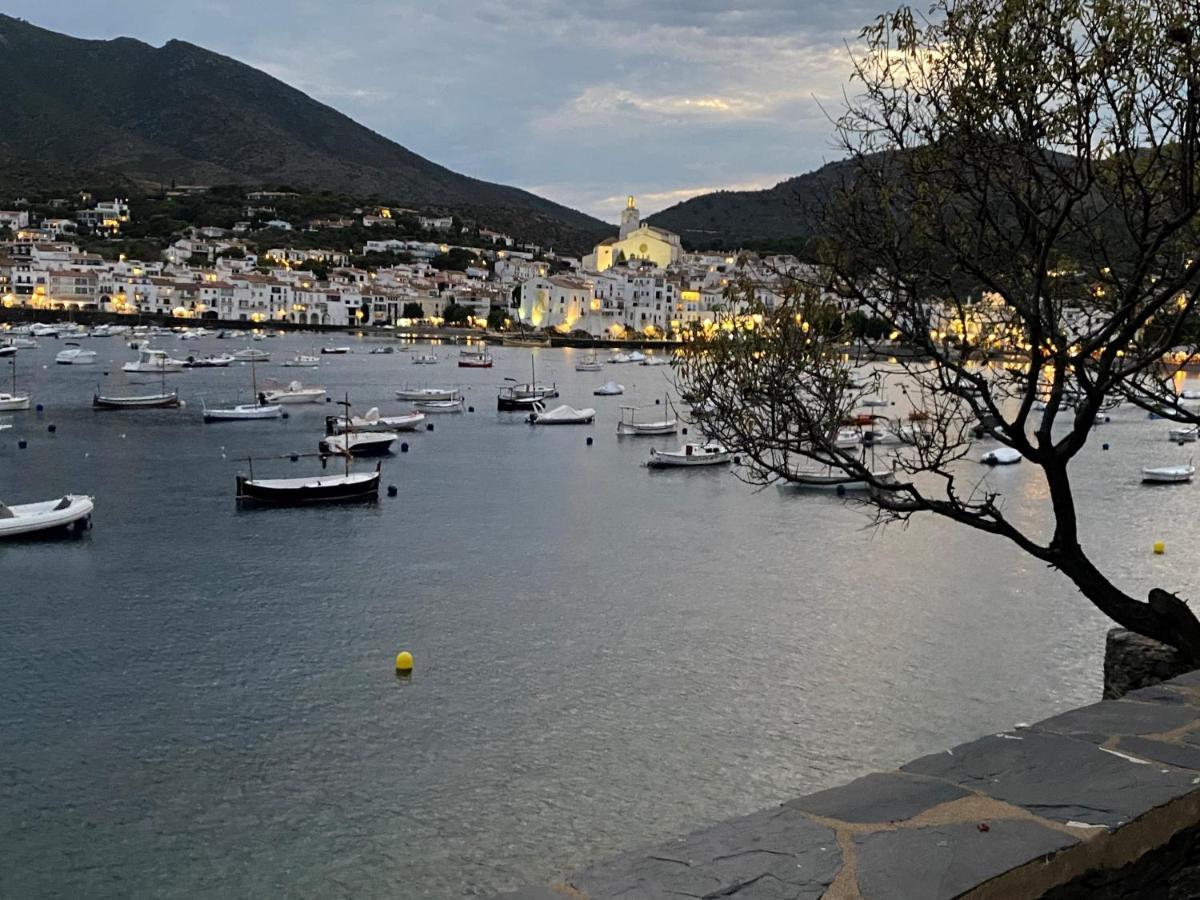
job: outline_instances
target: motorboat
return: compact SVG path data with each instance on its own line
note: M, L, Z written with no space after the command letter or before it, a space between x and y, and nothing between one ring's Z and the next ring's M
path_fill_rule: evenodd
M631 363L634 361L629 354L621 353L615 353L609 357L607 362L610 364L626 364Z
M204 368L227 367L235 361L233 356L229 354L211 354L204 357L189 356L183 363L183 368Z
M456 388L406 388L395 390L396 399L418 401L441 401L462 399L462 392Z
M596 396L615 396L623 394L625 389L623 385L610 380L600 387L594 390L593 393Z
M464 412L464 402L461 397L455 400L434 400L414 401L414 408L426 414L436 414L459 413Z
M304 386L300 381L291 381L284 387L272 387L263 392L262 399L269 404L287 404L320 403L325 399L327 392L325 388L314 386Z
M576 409L568 405L561 405L547 412L543 403L537 402L528 416L527 420L530 424L541 425L568 425L591 424L595 418L595 410L591 408Z
M381 474L379 463L372 472L350 473L348 460L345 474L324 474L276 479L255 479L252 471L250 477L238 474L236 484L238 501L270 505L295 505L376 500Z
M692 467L723 465L731 462L732 454L725 446L714 442L706 443L685 443L680 449L673 451L659 451L654 448L650 449L650 458L646 465L651 468Z
M659 366L668 365L669 361L665 357L652 355L648 355L639 363L643 366Z
M350 348L347 346L325 346L320 349L320 353L326 355L344 355L350 353Z
M629 358L629 362L641 364L647 360L647 356L638 350L633 350L628 354Z
M1003 446L995 448L984 453L981 457L981 462L990 466L1018 464L1022 458L1022 454L1017 450L1011 447Z
M262 362L269 361L270 357L270 352L251 347L238 350L232 354L235 360L243 362Z
M592 353L585 357L575 364L575 371L580 372L589 372L602 371L603 365L597 358L596 353Z
M432 365L438 363L438 358L436 354L417 354L412 357L412 363L419 365Z
M285 367L317 368L320 364L319 356L298 354L288 360L286 360L281 364Z
M638 436L672 434L676 433L678 426L677 418L673 417L649 421L636 421L637 407L621 407L621 418L617 426L617 435L623 435Z
M56 500L8 506L0 502L0 539L71 527L77 530L83 530L88 526L94 506L93 498L89 496L68 494Z
M390 355L395 353L395 348L389 345L387 346L382 346L373 348L368 352L372 355Z
M75 343L68 343L66 348L56 354L55 363L61 365L85 365L94 364L97 355L95 350L85 349Z
M1195 472L1195 466L1189 463L1185 464L1156 467L1143 467L1142 472L1142 483L1152 483L1161 484L1190 482Z
M0 349L4 349L11 348L15 350L26 349L37 349L39 345L37 340L27 336L14 335L4 340L0 345Z
M321 452L329 454L343 454L348 453L354 456L382 455L390 452L392 446L398 438L398 434L393 431L363 432L353 431L344 432L338 434L328 435L320 441L319 448Z
M204 408L203 417L205 422L252 420L279 418L283 412L279 404L255 404L239 404L232 407L214 409Z
M176 408L181 405L176 391L145 395L139 395L119 397L115 396L106 396L96 392L93 398L93 409L133 409L156 408Z
M413 411L402 415L383 417L377 407L372 407L361 417L351 417L348 422L344 416L327 416L326 421L326 435L338 434L346 432L416 431L426 420L425 413Z
M138 361L126 363L122 366L122 371L129 373L150 373L157 374L181 372L183 368L183 361L171 358L166 351L142 347L139 351Z
M1168 436L1171 441L1177 443L1192 442L1196 442L1200 433L1200 427L1194 426L1178 426L1169 428L1168 432Z

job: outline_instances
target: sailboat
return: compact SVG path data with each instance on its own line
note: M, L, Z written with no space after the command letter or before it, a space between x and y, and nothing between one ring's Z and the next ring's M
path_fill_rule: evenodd
M116 396L107 396L100 394L99 389L94 392L93 401L93 408L98 409L177 408L180 404L177 391L167 392L165 388L165 375L168 370L165 366L159 368L160 380L160 392L156 394L137 395L120 397ZM157 354L163 351L150 351Z
M539 384L536 379L536 358L531 354L531 381L522 385L512 378L505 378L510 384L502 387L498 395L497 407L499 411L518 411L529 412L533 410L535 402L549 398L557 398L559 394L556 383L549 385Z
M676 433L678 426L677 418L673 416L666 416L659 420L638 422L636 418L637 407L621 406L621 417L617 427L617 434L634 436L672 434ZM670 404L669 397L664 397L663 407L665 411Z
M590 372L601 371L604 365L599 361L594 351L583 358L574 365L577 372Z
M251 404L239 404L229 408L210 409L205 406L203 416L205 422L222 421L253 420L281 417L282 410L279 404L269 404L265 402L265 397L257 391L256 366L252 358L251 365L253 395L256 401Z
M0 393L0 411L21 411L30 409L30 397L26 395L18 395L16 384L16 358L18 347L11 345L0 347L0 357L8 357L12 371L12 385L10 393Z

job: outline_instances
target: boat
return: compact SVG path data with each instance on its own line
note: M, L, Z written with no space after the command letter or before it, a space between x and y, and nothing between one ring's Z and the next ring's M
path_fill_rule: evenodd
M166 351L142 347L139 351L138 361L126 363L122 366L122 371L129 373L150 373L159 374L180 372L183 368L183 361L175 359L169 357Z
M578 372L592 372L603 370L603 365L597 358L596 354L593 352L575 364L575 370Z
M1185 389L1179 393L1179 399L1193 401L1200 400L1200 390L1194 389Z
M0 539L71 527L79 531L87 529L95 503L91 496L67 494L56 500L8 506L0 502Z
M211 354L204 357L189 356L183 363L183 368L202 368L227 367L234 362L234 357L229 354Z
M1142 472L1142 483L1152 483L1161 484L1190 482L1195 472L1195 466L1189 463L1185 464L1156 467L1143 467Z
M659 420L640 422L636 420L637 407L622 406L621 411L621 417L617 427L617 435L623 435L638 436L672 434L676 433L678 426L677 419L672 417Z
M464 412L464 402L461 397L455 400L436 400L414 401L414 407L418 410L427 414L436 414L459 413Z
M1003 446L991 450L984 453L981 458L982 463L993 466L1000 465L1010 465L1019 463L1022 458L1022 454L1017 450L1008 446Z
M378 463L372 472L331 475L325 474L276 479L258 479L237 475L237 501L274 505L295 505L376 500L381 476L380 467Z
M180 404L177 392L173 391L168 393L119 397L115 396L105 396L96 391L93 397L93 408L98 409L130 409L153 408L178 408Z
M506 377L505 381L510 383L501 388L497 397L497 407L499 411L532 411L534 402L549 399L557 398L559 394L556 383L549 385L538 383L536 377L536 359L531 353L531 381L527 383L518 383L514 378Z
M860 427L846 427L838 430L833 439L833 446L838 449L847 449L858 446L864 442L864 434Z
M530 424L541 425L567 425L590 424L595 420L595 410L591 408L576 409L567 405L561 405L547 412L545 406L540 401L535 403L527 419Z
M438 363L438 357L434 354L419 354L412 357L412 363L419 365L432 365Z
M607 361L610 364L627 364L633 361L629 354L621 353L612 354Z
M320 349L320 353L326 355L344 355L350 353L350 348L347 346L325 346Z
M596 396L614 396L623 394L625 389L623 385L610 380L600 387L594 390L593 393Z
M465 348L461 350L457 361L458 367L467 368L491 368L493 364L493 358L488 351L486 345L482 345L477 348Z
M645 464L650 468L693 467L723 465L731 462L732 454L725 446L714 442L702 443L686 443L677 451L661 451L651 448L649 461Z
M1177 443L1192 442L1196 442L1200 433L1200 427L1194 426L1179 426L1169 428L1168 433L1169 440Z
M395 391L396 399L420 401L440 401L462 399L462 392L456 388L411 388L407 387Z
M362 432L351 430L327 436L320 441L319 446L320 451L326 453L348 453L355 456L382 455L390 452L392 446L398 438L398 433L390 431Z
M255 398L255 402L250 404L239 404L232 407L214 409L210 409L205 406L203 412L204 422L252 420L279 418L282 414L281 406L276 403L269 403L263 394L258 393L256 375L256 364L251 360L252 386L252 394Z
M880 397L866 397L859 402L862 407L875 408L886 407L890 405L890 401Z
M339 434L348 431L366 432L399 431L416 431L425 422L426 414L416 411L396 416L383 417L377 407L371 407L363 417L326 416L326 435Z
M55 359L56 364L63 365L85 365L94 364L97 355L95 351L83 348L77 343L70 342L66 345L67 349L57 352Z
M32 338L18 335L7 338L0 346L0 349L12 348L13 350L28 349L37 349L39 345L37 340Z
M633 350L628 355L630 363L636 363L640 364L645 362L647 360L647 356L638 350Z
M868 491L872 487L866 479L832 468L824 470L798 470L787 477L787 486L800 491L833 491L839 494L849 492ZM871 473L872 477L882 482L893 479L892 473L885 471Z
M373 348L368 352L372 355L389 355L395 353L395 348L391 346L382 346Z
M262 399L268 404L287 404L320 403L325 399L327 392L325 388L314 386L304 386L301 382L293 380L283 387L271 387L263 392Z
M521 333L517 335L507 335L502 338L502 345L508 347L517 347L540 348L550 346L550 337L547 335L537 335L526 333Z
M235 360L245 362L262 362L269 361L271 353L257 348L244 348L236 351L232 354Z
M669 361L665 357L649 355L640 362L641 366L657 366L668 365Z
M12 372L12 383L11 392L0 393L0 411L22 411L30 409L30 396L17 394L16 363L17 348L10 346L0 349L0 357L8 357Z
M286 360L281 364L285 367L293 367L316 368L321 364L318 356L297 354L289 360Z

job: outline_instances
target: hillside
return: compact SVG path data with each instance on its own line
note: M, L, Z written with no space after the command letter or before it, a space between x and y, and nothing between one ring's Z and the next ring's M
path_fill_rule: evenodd
M8 157L0 174L0 190L24 190L51 177L71 181L124 178L149 188L170 183L284 185L472 214L494 226L535 235L546 241L589 238L613 230L601 221L519 189L470 178L433 163L259 70L185 42L172 40L159 49L127 37L104 41L82 40L46 30L0 14L0 75L6 88L0 94L0 159Z

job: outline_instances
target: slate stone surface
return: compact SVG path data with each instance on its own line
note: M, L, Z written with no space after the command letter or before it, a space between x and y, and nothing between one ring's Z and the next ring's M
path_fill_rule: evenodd
M1197 710L1197 716L1200 717L1200 697L1186 692L1174 689L1168 685L1158 685L1133 691L1125 695L1125 699L1133 701L1154 703L1190 705Z
M984 833L973 823L882 832L856 836L858 883L863 900L937 900L954 897L1016 867L1077 843L1070 835L1028 821L994 821Z
M1104 701L1057 715L1033 726L1034 730L1069 735L1141 735L1175 730L1196 720L1198 712L1192 706L1170 703L1144 703L1125 699L1116 701Z
M516 891L495 896L492 900L565 900L564 895L542 887L531 887L522 889Z
M846 785L789 801L787 806L818 815L855 823L890 822L905 820L943 803L967 796L969 792L944 782L925 779L902 773L873 773L858 779Z
M1197 670L1184 674L1174 678L1171 683L1178 686L1195 688L1200 687L1200 670Z
M1139 737L1122 738L1118 748L1121 752L1125 752L1144 758L1183 768L1200 771L1200 746L1189 744L1175 744Z
M732 897L738 900L776 900L820 897L841 868L841 853L832 831L805 818L800 812L786 808L776 808L718 824L677 841L630 853L590 868L570 880L571 886L594 897L619 897L623 900L657 900L666 896Z
M1021 732L1021 739L988 737L957 747L951 752L926 756L902 767L902 771L942 778L1024 808L1040 816L1060 822L1076 821L1113 828L1194 789L1192 774L1129 761L1089 743L1068 737L1031 730Z

